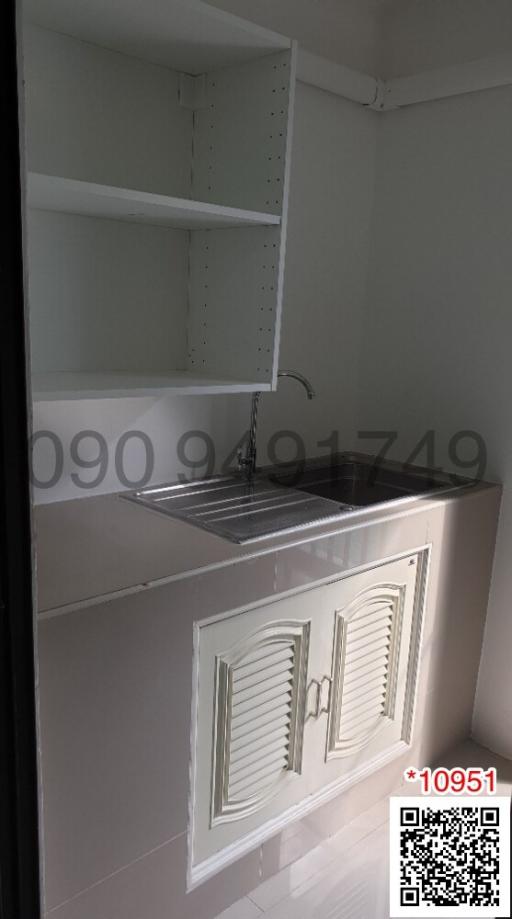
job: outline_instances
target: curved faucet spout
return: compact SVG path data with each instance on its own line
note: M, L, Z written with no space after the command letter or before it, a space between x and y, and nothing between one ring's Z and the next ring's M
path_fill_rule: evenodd
M245 454L244 456L241 449L238 452L238 465L239 471L243 473L250 481L256 470L256 457L257 453L256 446L257 425L259 401L261 396L261 391L257 391L252 394L249 438ZM316 394L311 384L307 378L299 372L291 371L278 371L277 378L288 377L294 379L302 385L306 392L308 400L312 400Z
M302 374L298 372L292 371L278 371L278 378L287 377L294 379L300 383L305 388L307 395L307 399L312 400L316 395L315 391L313 388L309 380Z

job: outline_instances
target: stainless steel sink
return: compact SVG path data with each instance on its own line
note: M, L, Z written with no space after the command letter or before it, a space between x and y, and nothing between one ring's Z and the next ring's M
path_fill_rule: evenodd
M305 470L295 487L303 491L357 507L366 507L382 503L435 492L453 485L448 481L422 470L410 471L383 466L378 463L359 460L349 460L331 466Z
M186 521L237 543L244 543L290 529L302 528L336 517L350 509L340 502L274 483L266 478L254 478L250 483L242 477L223 477L201 480L191 483L171 485L147 489L123 496L152 509Z
M146 489L121 496L148 508L188 522L237 543L247 543L288 530L298 530L342 517L352 512L390 502L404 502L416 500L460 487L454 484L449 477L431 473L423 469L405 469L397 464L380 464L370 457L341 456L328 465L315 461L308 463L302 473L290 479L289 472L275 469L260 473L248 482L243 476L219 477ZM471 480L465 480L461 487L471 484Z

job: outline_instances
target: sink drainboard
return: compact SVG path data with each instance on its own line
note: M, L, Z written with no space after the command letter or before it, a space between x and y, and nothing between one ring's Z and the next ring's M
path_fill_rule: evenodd
M353 506L275 484L268 479L248 481L238 478L223 477L214 479L151 488L121 496L151 509L188 522L237 543L245 543L287 530L311 526L351 510Z

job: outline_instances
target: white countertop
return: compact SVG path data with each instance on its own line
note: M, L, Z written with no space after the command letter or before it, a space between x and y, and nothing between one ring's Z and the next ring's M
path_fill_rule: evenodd
M391 504L348 514L338 520L319 524L299 532L282 534L250 544L238 545L189 524L124 500L118 494L71 500L36 507L34 513L37 560L38 609L40 613L108 598L209 569L235 563L240 560L354 528L365 527L375 522L414 513L422 513L443 502L455 500L493 486L480 485L468 492L458 492L399 506Z

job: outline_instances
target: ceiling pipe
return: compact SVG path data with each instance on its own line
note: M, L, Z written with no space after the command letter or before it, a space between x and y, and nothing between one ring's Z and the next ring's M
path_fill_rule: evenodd
M448 67L385 81L349 68L299 48L298 65L298 77L301 81L368 107L374 110L383 112L411 105L504 86L512 86L512 54L507 54L477 60Z
M384 110L406 106L486 90L503 86L512 85L512 54L505 54L490 58L484 58L439 69L390 80L385 85L385 97Z
M378 95L378 80L371 76L351 69L340 64L331 61L300 48L298 58L298 80L343 97L357 103L369 106L373 105Z

